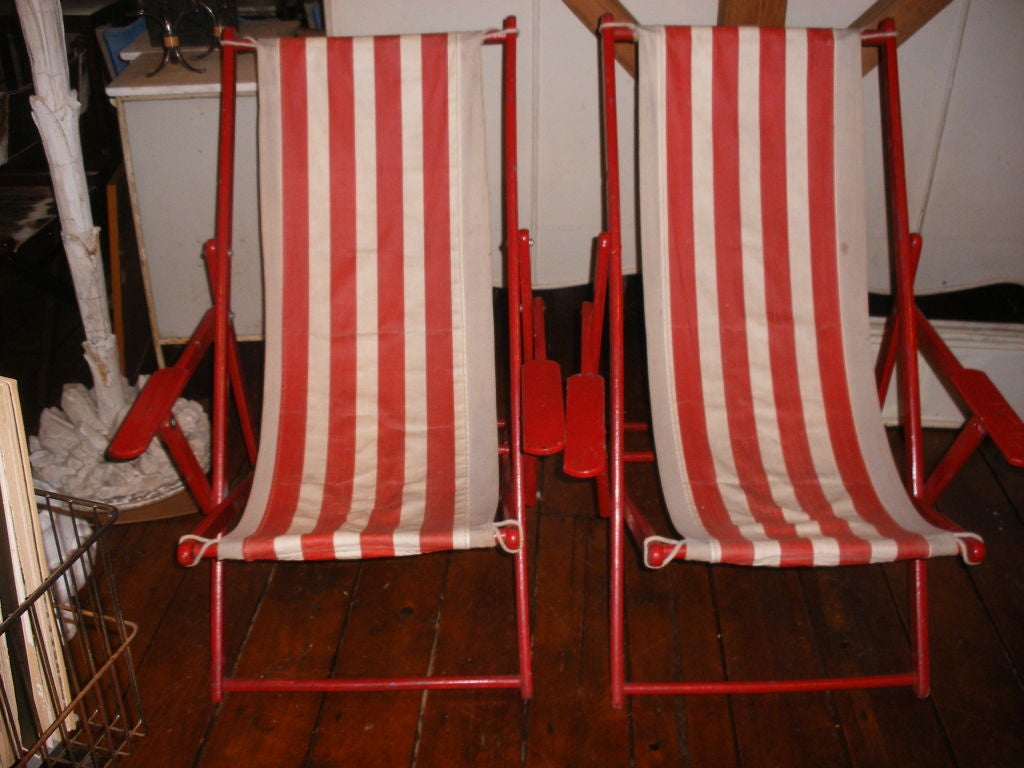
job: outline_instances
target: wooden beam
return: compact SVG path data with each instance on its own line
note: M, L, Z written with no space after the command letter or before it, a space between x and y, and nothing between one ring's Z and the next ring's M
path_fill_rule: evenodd
M779 27L784 26L786 22L787 0L720 0L718 11L718 26L746 26Z
M899 35L899 45L901 45L949 4L952 0L875 0L877 1L849 26L860 29L876 27L881 20L888 18L893 19ZM865 75L878 64L878 54L876 48L864 47L862 55L862 68Z
M579 18L590 31L596 32L601 17L607 13L612 14L618 22L639 23L620 0L563 0L564 4ZM624 43L616 46L616 59L632 77L636 77L636 45Z
M882 19L893 18L900 36L899 43L903 43L949 4L952 0L878 0L849 26L860 29L875 27ZM786 20L787 0L719 0L718 25L784 26ZM562 0L565 4L592 32L596 31L601 16L609 12L619 21L639 23L621 0ZM636 51L634 45L622 44L616 47L616 58L631 76L636 75ZM877 50L865 47L862 56L863 70L865 74L877 65Z

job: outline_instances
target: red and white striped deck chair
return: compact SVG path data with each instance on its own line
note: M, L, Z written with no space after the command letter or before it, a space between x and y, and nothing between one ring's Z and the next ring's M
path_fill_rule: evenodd
M864 188L862 166L861 41L881 46L890 95L896 91L893 33L795 29L634 27L605 23L602 34L609 230L601 239L600 258L608 259L610 328L610 462L607 476L600 476L612 524L612 700L620 706L626 693L728 693L912 685L922 697L929 689L924 560L941 555L959 555L972 564L984 557L983 543L915 500L902 483L883 428L868 346ZM625 527L638 539L647 567L660 567L675 559L749 566L839 566L908 560L913 574L913 671L865 677L777 681L625 681L623 556ZM654 451L664 500L676 535L658 535L624 487L623 462L647 458L624 451L622 299L613 44L634 39L639 47L638 119L643 291ZM575 467L575 425L585 418L569 411L566 464ZM916 368L901 375L905 390L916 389ZM899 343L914 352L913 335L905 332ZM920 444L919 421L907 437ZM898 120L898 93L888 115ZM569 409L576 405L570 382Z
M248 49L256 50L258 80L260 203L265 300L265 372L260 440L247 503L239 519L222 480L203 522L179 544L179 562L190 565L207 556L212 562L211 695L218 701L226 690L382 690L472 687L519 688L524 698L532 695L524 526L526 473L521 435L522 375L534 347L523 342L520 307L534 308L528 280L529 234L518 226L516 184L515 21L509 17L501 31L357 38L224 39L218 235L221 258L229 252L236 59ZM517 631L518 672L488 676L349 679L226 678L222 635L224 560L323 560L391 557L498 545L513 553ZM485 42L503 47L503 194L509 293L509 403L502 433L497 408L490 210L486 171L482 52ZM228 307L225 260L210 272L218 308ZM224 356L215 366L215 388L224 407L228 375ZM226 438L222 437L214 459L223 462Z

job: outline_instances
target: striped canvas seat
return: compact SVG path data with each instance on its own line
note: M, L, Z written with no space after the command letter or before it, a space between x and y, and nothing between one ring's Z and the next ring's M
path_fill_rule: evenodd
M682 539L680 556L693 560L765 566L842 565L923 558L965 552L964 536L927 523L910 500L898 474L882 426L868 342L861 96L861 37L859 31L711 28L642 28L637 31L640 60L639 113L644 296L653 428L661 483L671 519Z
M376 38L300 38L258 41L260 196L264 269L266 361L261 439L250 499L238 526L218 542L218 557L238 559L324 559L381 557L494 545L498 494L498 448L492 319L489 206L484 153L480 55L483 33Z

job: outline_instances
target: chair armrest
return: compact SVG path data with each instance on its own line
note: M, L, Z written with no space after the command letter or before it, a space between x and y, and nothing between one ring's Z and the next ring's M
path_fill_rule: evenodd
M967 406L976 416L985 430L1010 464L1020 467L1024 465L1024 423L985 373L976 369L961 368L950 375L950 382Z
M594 477L604 472L607 466L605 416L605 383L603 377L594 373L580 373L570 377L567 382L566 411L566 442L562 469L570 476L581 478Z
M184 388L191 373L189 369L175 368L161 369L152 374L139 394L121 425L108 446L107 453L114 460L128 460L136 458L145 452L153 438L163 423L171 414L171 410Z
M523 450L526 454L541 456L554 454L562 450L565 443L565 422L562 395L562 382L560 366L555 361L544 359L534 359L522 365Z

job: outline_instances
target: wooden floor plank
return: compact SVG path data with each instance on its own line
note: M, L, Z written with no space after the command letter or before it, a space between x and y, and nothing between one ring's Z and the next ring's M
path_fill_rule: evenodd
M615 710L610 703L608 645L608 523L597 516L593 483L566 478L555 461L545 465L545 495L542 510L536 585L536 653L539 685L531 711L527 765L569 765L588 766L627 765L630 760L628 709Z
M632 544L626 555L627 575L628 668L631 679L639 681L695 679L724 679L714 607L711 602L706 567L696 564L676 563L657 571L642 569ZM727 698L719 696L638 696L631 699L634 756L637 766L676 765L689 762L699 765L734 766L738 761ZM643 509L655 514L661 504L655 469L650 465L635 465L628 468L627 480L630 491Z
M932 650L933 698L959 765L972 766L1024 763L1024 691L1018 666L1012 659L1007 640L1021 631L1019 626L1001 632L999 628L1019 623L1021 569L1020 550L1011 545L1019 538L1020 521L999 488L991 483L991 474L977 453L969 460L957 479L938 500L937 509L970 530L976 529L987 537L988 555L984 563L970 568L954 558L945 558L929 563L929 580ZM951 436L930 434L926 451L930 460ZM902 586L902 580L892 579L895 590ZM996 608L994 612L988 606L989 599Z
M240 677L287 677L308 678L329 676L346 618L349 599L353 589L360 564L349 562L325 563L280 563L276 565L233 674ZM234 757L250 766L300 766L304 764L312 730L319 717L323 695L314 693L283 693L261 694L232 692L228 694L205 741L200 765L222 765L225 757Z
M677 679L681 676L679 640L675 621L676 607L673 581L669 573L642 571L632 550L626 553L626 612L627 674L632 680ZM640 768L684 764L690 760L684 729L684 704L681 697L644 696L631 698L628 704L632 722L632 751L635 765Z
M1011 663L962 563L952 558L942 558L929 563L929 580L932 663L932 697L957 762L961 766L984 766L1024 764L1024 731L1019 727L1024 721L1024 690L1017 679ZM905 581L902 573L890 570L890 580L896 592Z
M514 607L513 558L498 549L454 553L449 567L432 673L440 675L473 675L516 674L518 667ZM419 766L519 766L525 734L524 702L517 689L475 689L427 693L415 763Z
M991 494L991 479L983 480L976 474L985 465L976 454L938 501L937 508L967 529L982 532L991 550L982 565L969 567L950 557L929 563L929 581L932 657L932 697L958 764L972 766L1024 763L1024 737L1018 725L1024 721L1024 691L1016 668L978 585L988 580L981 570L989 571L994 591L1020 577L1020 556L1001 544L1004 534L987 520L991 515L1012 527L1020 523L1009 503ZM932 460L952 438L952 434L933 433L928 436L927 455ZM905 591L905 578L888 568L890 582L895 592ZM993 503L1000 510L993 513Z
M616 709L612 707L610 693L610 670L607 649L609 644L608 599L609 537L607 522L593 515L582 520L583 528L577 531L585 546L583 619L581 645L581 674L577 704L585 738L581 740L576 765L600 767L614 765L629 765L631 756L630 732L627 707Z
M586 525L582 519L560 515L542 515L539 520L539 541L536 551L536 599L534 613L535 688L527 729L526 765L530 767L574 765L576 758L575 743L588 727L580 720L577 702L581 680L581 651L585 574L585 546L576 534L578 527ZM558 489L552 485L546 493L545 504L559 504Z
M908 632L888 586L884 570L876 565L836 569L809 569L801 572L808 608L828 675L847 676L904 672L913 669ZM917 699L909 686L896 689L841 691L833 694L843 734L854 766L903 765L943 766L952 764L944 733L931 701Z
M133 609L128 618L138 625L138 632L132 644L132 653L136 664L144 660L159 629L167 614L167 608L186 575L186 569L174 566L174 543L195 525L196 518L175 518L155 522L116 526L107 544L112 566L119 576L117 586L122 604Z
M428 673L450 554L443 553L418 557L367 561L362 564L333 675L337 677L420 676ZM326 698L310 753L308 766L367 765L407 766L412 764L424 695L417 691L332 694Z
M167 614L145 657L139 664L138 675L147 726L147 735L136 744L130 757L122 763L127 768L157 768L190 765L197 754L216 710L209 698L209 564L203 563L187 571L176 594L167 606ZM257 563L228 570L225 614L225 650L228 658L235 657L248 630L256 606L272 569L269 563ZM132 618L131 607L126 607L126 617Z
M1010 465L991 441L986 441L981 445L980 454L989 470L1003 490L1018 520L1024 525L1024 468Z
M720 618L727 673L731 679L770 679L820 676L823 671L805 607L805 596L796 570L721 567L713 569L714 592ZM790 693L786 694L738 695L732 697L732 711L741 761L743 766L841 766L850 763L836 721L833 702L829 693Z
M950 487L940 499L943 510L983 537L987 551L986 562L967 571L986 607L988 613L1020 676L1024 671L1024 568L1020 564L1020 556L1024 549L1024 469L1010 467L991 445L983 454L975 455L963 468L961 481Z
M630 591L630 598L643 604L648 601L643 597L651 590L668 590L668 601L661 604L661 613L672 616L672 633L679 648L674 652L656 643L646 650L644 645L651 642L651 636L641 632L631 632L630 653L633 680L725 680L719 628L707 565L688 563L676 563L658 572L639 570L635 589ZM679 707L681 749L695 764L738 765L738 756L728 696L705 696L674 697ZM671 527L661 494L655 467L651 464L632 464L627 469L627 482L635 500L656 524L658 530L671 536ZM636 697L634 704L634 748L642 751L644 716L637 717L637 707L651 706L660 697ZM628 448L639 451L652 450L653 444L648 434L628 435ZM639 564L639 551L632 557L627 557L627 563ZM662 637L662 644L673 636ZM665 599L652 597L657 603Z
M710 567L693 563L672 565L671 574L675 591L676 619L680 643L682 679L695 680L720 680L725 678L721 638L714 601ZM739 765L739 754L733 722L731 697L716 695L686 696L684 708L686 740L690 756L695 764L719 765L724 767Z

